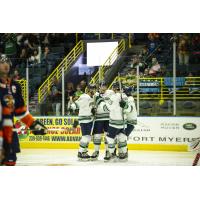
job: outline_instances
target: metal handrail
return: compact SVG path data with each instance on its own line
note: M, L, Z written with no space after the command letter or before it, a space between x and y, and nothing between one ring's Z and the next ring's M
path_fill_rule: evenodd
M25 79L21 79L16 81L20 84L22 92L22 94L25 104L27 101L27 94L26 90L27 86L27 81Z
M53 80L55 76L58 80L61 78L62 72L62 68L64 68L64 71L67 71L72 64L84 50L84 47L83 42L81 39L76 45L68 54L61 62L53 71L49 76L43 83L39 88L38 91L38 99L39 103L43 101L48 94L53 83Z
M152 86L152 88L160 88L160 92L158 93L145 93L147 94L139 93L140 99L147 100L149 99L154 100L164 100L171 99L173 98L173 94L170 94L169 91L169 86L166 86L164 82L165 77L158 77L156 78L139 78L139 81L145 81L143 80L150 81L157 81L160 83L159 86ZM200 94L197 94L189 93L189 88L196 88L193 86L195 86L200 89L200 84L195 84L194 82L200 83L200 77L185 77L185 85L181 86L177 86L178 89L183 88L183 90L177 90L176 97L179 100L191 100L189 99L195 100L199 100L200 98ZM112 87L113 83L117 81L118 79L118 75L111 84L110 83L109 89ZM120 77L121 81L126 80L126 78L124 77ZM193 84L186 83L188 80L189 79ZM146 88L150 86L142 86L142 88ZM136 87L136 84L132 84L132 86ZM187 88L188 88L188 90L184 89ZM136 94L132 95L135 96L136 96Z

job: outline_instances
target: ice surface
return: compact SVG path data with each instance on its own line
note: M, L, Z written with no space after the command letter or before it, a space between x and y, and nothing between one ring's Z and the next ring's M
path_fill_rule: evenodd
M196 154L195 152L169 152L161 151L163 152L157 151L137 151L129 150L129 158L127 162L119 162L105 163L103 160L104 155L104 151L100 151L100 156L98 161L90 161L88 162L78 161L77 156L77 150L61 149L22 149L22 153L18 154L18 158L17 165L20 166L91 166L100 165L127 166L191 166ZM89 153L92 153L91 149Z

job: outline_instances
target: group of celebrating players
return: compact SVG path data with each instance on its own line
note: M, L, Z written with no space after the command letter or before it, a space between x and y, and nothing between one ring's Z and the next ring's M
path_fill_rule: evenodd
M99 87L97 89L96 85L89 85L85 93L80 96L78 100L71 102L71 109L79 109L78 119L81 129L82 135L78 152L78 160L97 160L99 156L99 152L102 139L103 134L104 136L105 150L105 154L104 161L108 162L113 160L126 161L128 158L128 152L127 143L128 137L133 130L137 122L137 113L134 100L132 96L132 92L131 88L122 88L120 81L113 84L112 90L108 90L104 81L99 83ZM94 146L94 151L91 157L88 153L88 145L92 139Z

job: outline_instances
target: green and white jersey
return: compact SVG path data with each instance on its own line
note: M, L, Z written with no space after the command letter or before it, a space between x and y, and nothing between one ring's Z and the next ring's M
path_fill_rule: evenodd
M127 96L123 93L122 96L120 93L116 93L112 95L106 105L107 105L108 110L110 110L110 113L109 118L110 116L109 122L109 126L120 129L125 128L126 128L127 124L127 118L126 114L124 114L126 108L124 109L121 108L119 103L122 99L127 102L127 108L128 106Z
M93 98L91 98L87 93L86 95L85 93L81 95L78 100L75 101L75 103L78 109L79 109L78 120L79 118L79 123L88 123L93 121L93 117L91 111L92 108L94 104Z
M104 97L106 95L102 94L96 93L94 97L95 99L95 101L94 101L96 105L97 110L96 115L96 121L100 121L109 120L109 110L107 108L106 103Z
M137 122L137 112L134 99L132 96L129 96L128 99L128 107L129 108L125 109L125 111L127 118L127 124L135 125Z

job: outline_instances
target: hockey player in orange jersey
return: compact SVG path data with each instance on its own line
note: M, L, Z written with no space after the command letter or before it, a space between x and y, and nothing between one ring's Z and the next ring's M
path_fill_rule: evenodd
M32 130L33 134L42 135L46 134L46 127L36 120L33 117L29 112L26 107L23 99L20 85L16 82L11 79L9 75L10 73L10 69L12 64L9 58L8 59L5 55L1 55L0 58L0 98L2 106L2 126L3 140L4 158L1 164L11 166L15 165L17 160L16 153L20 152L18 137L16 132L13 132L13 120L14 116L18 118Z

